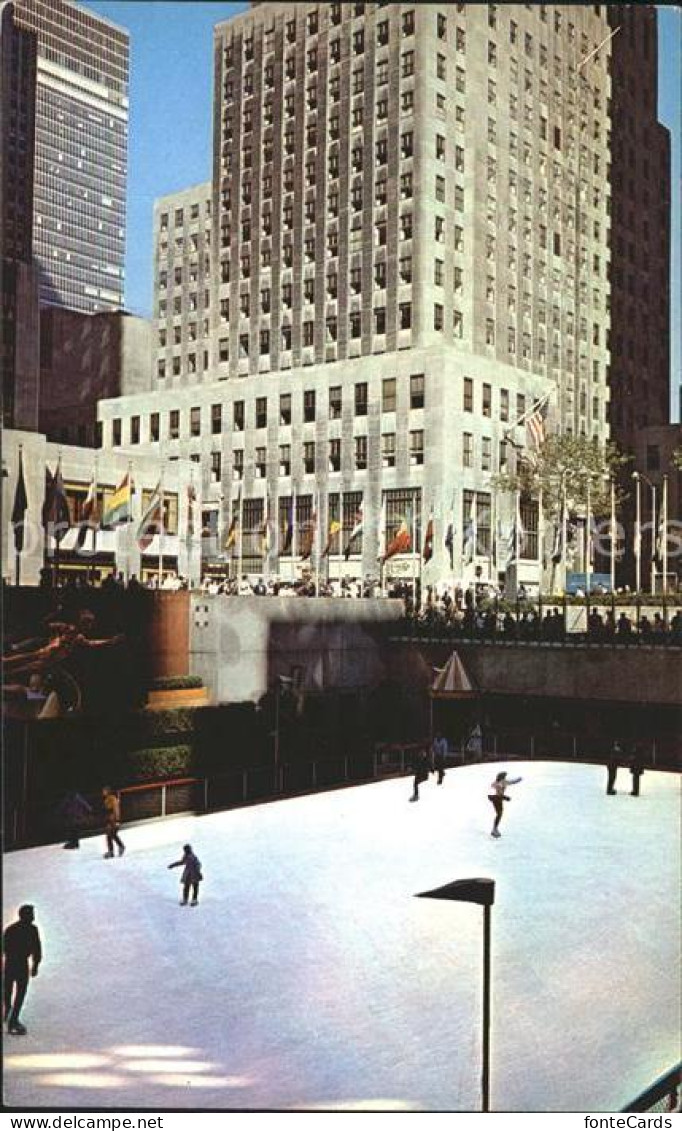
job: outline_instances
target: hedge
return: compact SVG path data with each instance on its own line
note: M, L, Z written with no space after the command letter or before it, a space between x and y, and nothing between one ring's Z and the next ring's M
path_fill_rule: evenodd
M185 745L179 745L174 747L164 747L143 749L131 752L128 758L128 762L131 780L137 783L145 781L160 781L168 779L193 776L193 763L191 746Z
M149 686L149 690L159 691L185 690L203 688L203 679L199 676L186 675L184 676L178 676L160 677L153 680Z

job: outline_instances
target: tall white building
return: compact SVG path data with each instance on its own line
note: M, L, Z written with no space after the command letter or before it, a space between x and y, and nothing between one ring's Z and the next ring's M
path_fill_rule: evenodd
M535 402L549 393L555 428L605 438L608 403L610 211L610 46L605 6L261 3L214 29L214 151L210 252L191 243L184 193L157 205L157 234L167 242L172 216L175 263L158 258L155 363L157 396L102 403L104 445L126 446L132 416L142 419L142 435L171 458L186 454L203 466L204 503L218 531L226 529L241 491L244 570L300 570L295 554L314 512L324 533L333 519L344 523L329 566L332 573L377 573L377 553L406 518L414 549L422 550L428 516L434 517L433 557L423 568L424 583L446 576L495 576L504 567L496 531L500 518L509 523L508 500L494 504L491 478L508 459L507 433L524 442L514 425ZM521 575L538 579L537 507L524 502L525 554ZM338 556L363 502L364 530L347 563ZM264 560L260 537L265 512L278 517L274 551ZM391 558L389 571L413 576L420 568L415 553ZM476 556L465 553L465 528L476 518ZM453 567L443 537L451 519L455 530ZM284 537L292 509L299 529L290 547ZM197 202L197 234L204 229L208 206Z

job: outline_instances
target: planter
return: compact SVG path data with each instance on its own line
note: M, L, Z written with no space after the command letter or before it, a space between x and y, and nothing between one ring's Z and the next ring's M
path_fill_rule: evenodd
M193 707L208 706L209 702L208 690L204 687L198 688L167 690L152 690L148 692L146 708L153 710L157 710L187 707Z

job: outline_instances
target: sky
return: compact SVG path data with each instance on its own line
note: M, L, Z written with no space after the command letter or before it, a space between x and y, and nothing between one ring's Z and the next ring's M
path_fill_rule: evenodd
M249 3L228 3L223 0L87 0L86 6L128 30L131 37L131 70L127 244L126 259L126 308L145 317L151 316L153 247L152 236L153 201L157 198L211 178L213 41L213 25L247 8ZM673 387L673 420L679 420L679 393L682 325L679 312L682 307L681 151L682 135L682 7L659 5L659 120L670 129L672 138L672 300L671 383Z

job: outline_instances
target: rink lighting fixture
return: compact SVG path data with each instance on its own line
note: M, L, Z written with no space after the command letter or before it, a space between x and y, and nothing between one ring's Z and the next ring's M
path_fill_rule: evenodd
M418 898L425 898L472 903L484 906L483 961L482 1073L481 1077L482 1111L489 1113L490 1050L490 950L491 908L494 902L495 890L495 881L488 878L473 878L454 881L439 888L416 894Z

